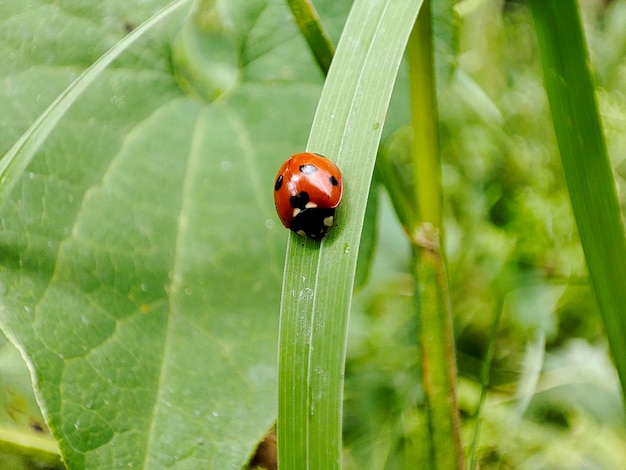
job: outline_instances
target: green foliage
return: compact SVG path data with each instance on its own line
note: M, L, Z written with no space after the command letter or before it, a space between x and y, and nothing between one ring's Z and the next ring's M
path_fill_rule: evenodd
M70 109L43 119L49 134L28 141L33 158L17 156L28 167L6 175L0 241L2 256L2 326L28 362L45 417L70 468L128 466L193 468L198 464L240 469L275 419L276 346L279 297L285 234L275 218L270 189L275 170L285 156L303 147L320 89L321 78L293 24L283 24L289 10L277 1L219 3L223 29L216 41L189 26L179 40L180 26L203 15L199 10L186 20L185 11L173 12L133 43L123 41L164 2L144 2L141 7L125 2L109 2L96 8L84 1L49 4L19 1L1 4L3 54L2 77L3 129L0 147L4 154L40 114L93 61L113 46L120 57L112 65L89 76L92 83L65 103ZM200 42L222 50L236 44L239 81L228 82L180 68L191 62L211 69L213 59L223 63L228 54L198 58ZM170 53L173 42L178 46L172 63Z
M157 21L141 26L168 2L8 0L0 3L0 77L0 155L4 153L0 208L0 324L20 354L5 344L1 355L0 466L59 465L56 442L69 468L133 466L148 468L242 468L276 418L278 315L286 233L275 217L270 191L275 170L286 156L304 147L322 88L323 74L282 0L225 0L177 3ZM608 354L600 314L591 288L557 153L530 14L519 2L468 1L458 2L451 22L448 2L434 2L435 59L438 82L444 228L458 355L464 445L476 442L476 461L484 468L623 468L626 437L618 381ZM322 248L291 237L288 250L331 265L333 256L348 256L342 241L350 236L347 280L351 286L358 243L372 257L359 260L359 290L352 304L347 350L343 431L344 468L410 468L424 451L424 404L408 242L394 212L405 188L414 193L410 152L407 72L401 68L385 123L381 153L394 164L377 170L391 197L374 187L380 204L369 212L366 239L359 241L371 166L355 178L354 158L373 158L373 151L341 156L355 188L338 214L341 225ZM584 19L601 114L622 210L626 203L626 99L624 95L626 1L584 2ZM338 42L350 2L314 1L331 41ZM320 119L309 144L317 148L324 131L339 139L346 129ZM26 360L42 415L36 408L21 357ZM322 267L323 289L338 280ZM323 341L314 360L324 360ZM332 439L339 433L333 413ZM333 371L343 366L336 353ZM490 349L493 361L481 362Z
M626 234L621 209L618 203L614 180L596 103L593 80L587 66L586 45L577 4L571 1L565 4L548 2L542 4L530 3L537 34L546 85L555 131L573 210L594 289L600 308L611 350L626 398L626 300L624 285L626 278Z
M60 458L58 446L55 440L51 437L35 399L29 374L16 348L4 338L0 338L0 376L2 385L0 395L0 463L0 468L14 469L16 470L33 468L60 469L64 468Z
M343 381L347 332L359 245L376 154L389 102L404 49L421 4L402 0L393 0L373 5L367 1L356 1L348 18L322 93L307 146L309 150L334 157L343 173L347 188L338 212L339 226L321 242L302 239L292 234L288 245L281 310L279 372L279 399L278 432L279 459L286 468L306 467L324 469L340 468L343 396Z
M626 436L619 387L613 366L607 356L600 314L590 287L554 139L530 15L525 8L510 2L504 10L495 2L465 2L459 5L461 48L457 72L449 83L440 83L439 98L446 242L460 373L460 396L466 448L477 438L476 460L485 468L581 468L592 461L602 468L622 468L624 460L623 443ZM347 364L346 445L349 449L349 468L364 468L372 458L379 468L407 468L420 448L418 407L424 403L415 376L419 370L410 300L409 247L386 203L380 211L378 252L373 267L372 281L357 299ZM624 187L620 169L626 111L621 88L614 84L597 92L609 149L618 176L617 186ZM626 3L616 1L607 11L587 10L587 33L593 37L591 58L613 56L614 38L623 33ZM408 132L401 129L383 142L401 163L394 180L401 182L407 173ZM494 348L485 403L480 408L482 362L491 344ZM623 57L618 67L613 62L612 77L625 71ZM498 318L496 337L492 344L491 332ZM541 354L536 354L543 335L545 346ZM608 65L592 61L594 70ZM365 366L369 359L375 363L373 371ZM393 207L399 198L391 192Z

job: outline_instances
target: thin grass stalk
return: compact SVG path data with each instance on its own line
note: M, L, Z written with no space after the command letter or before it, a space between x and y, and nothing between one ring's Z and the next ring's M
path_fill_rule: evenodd
M324 74L327 75L335 50L334 46L331 41L327 33L324 29L319 16L311 0L286 0L288 5L294 16L297 25L301 33L307 42L310 49Z
M426 1L417 20L408 46L411 93L416 200L418 223L417 229L410 232L410 239L413 247L417 313L420 319L419 342L422 354L422 369L428 419L430 442L430 468L445 470L465 468L463 451L460 436L460 424L456 396L456 365L452 326L452 318L445 262L442 247L442 198L439 154L438 150L437 111L430 1Z

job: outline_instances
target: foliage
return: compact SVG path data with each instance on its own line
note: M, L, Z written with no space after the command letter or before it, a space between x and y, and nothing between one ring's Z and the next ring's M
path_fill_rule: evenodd
M270 183L282 158L302 147L323 80L293 24L283 25L289 10L280 2L254 1L197 4L198 10L174 12L142 36L84 90L45 140L34 140L37 152L23 174L6 177L14 188L2 202L2 326L28 362L46 420L69 468L135 466L189 468L199 463L233 469L243 466L275 419L276 344L281 270L285 233L275 220ZM49 104L90 64L125 37L142 30L139 25L165 2L105 2L96 7L85 1L57 2L2 2L4 60L2 67L4 116L1 149L4 154ZM330 2L325 15L342 11Z
M130 35L134 38L74 101L47 136L29 141L34 156L24 171L4 179L0 215L0 324L14 345L3 345L0 367L2 381L1 452L14 453L0 463L21 461L61 467L55 455L59 449L70 469L135 465L150 468L242 468L276 418L278 312L286 234L274 216L270 189L275 169L286 156L304 147L324 78L282 0L204 1L171 14L139 35L137 31L166 1L121 2L10 0L0 3L1 81L0 154L7 154L43 112L87 68ZM608 356L605 335L590 285L557 154L530 15L518 1L465 1L455 7L459 22L436 26L438 87L446 254L455 323L464 443L483 468L622 468L626 436L618 381ZM366 237L361 245L376 247L359 261L365 269L351 311L346 368L343 459L345 468L407 468L420 455L423 396L409 248L391 202L375 177L372 201L379 200L376 237ZM582 2L601 113L622 207L626 207L626 92L626 1ZM409 161L407 72L401 69L383 132L383 148L396 162ZM332 41L337 44L350 2L314 1ZM21 358L27 363L43 415L36 406ZM485 367L483 360L491 347L493 362ZM458 26L458 44L454 45L452 26Z
M623 467L624 422L618 381L607 353L599 312L590 287L553 135L530 16L526 9L513 3L466 2L456 9L461 15L459 68L451 84L440 90L441 135L446 241L457 344L464 440L469 449L479 428L476 456L482 468L581 468L590 461L602 468ZM421 420L414 406L424 401L417 376L420 367L414 333L417 327L412 313L408 242L404 241L389 205L383 204L379 225L379 249L374 264L372 282L358 295L347 364L346 443L353 469L374 461L373 467L404 468L415 457L421 443L415 436ZM623 57L610 65L593 62L594 67L611 71L611 87L605 82L598 95L610 154L618 161L623 151L625 114L623 87L614 78L624 71ZM592 57L614 57L615 35L623 37L625 4L618 1L607 10L585 10ZM384 141L386 147L406 160L407 134L401 129ZM492 344L494 356L489 373L489 390L481 407L480 387L484 379L483 360ZM625 183L616 167L618 188ZM492 339L494 323L498 334Z

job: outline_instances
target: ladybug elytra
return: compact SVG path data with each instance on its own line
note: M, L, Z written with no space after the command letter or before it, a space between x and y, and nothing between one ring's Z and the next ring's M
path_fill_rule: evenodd
M299 235L318 240L323 238L334 223L335 211L341 200L343 189L341 172L335 164L322 155L306 152L293 154L280 168L275 178L274 199L277 212L282 224Z

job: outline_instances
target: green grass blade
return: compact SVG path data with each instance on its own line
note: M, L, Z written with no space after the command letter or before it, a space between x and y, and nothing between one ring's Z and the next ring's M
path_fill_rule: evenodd
M422 434L429 436L431 468L446 469L465 467L460 435L460 423L456 395L456 366L452 324L452 317L446 266L442 245L442 202L441 165L439 156L438 127L432 30L431 1L425 1L408 44L413 140L412 152L414 165L415 203L417 210L416 225L407 228L413 249L417 315L420 323L419 340L422 356L422 376L428 419Z
M600 121L582 25L576 0L531 0L530 4L536 30L552 117L574 214L592 282L601 311L608 339L622 385L622 391L626 390L626 250L624 226Z
M191 1L189 0L175 0L155 14L123 38L76 78L48 107L22 135L0 161L0 201L6 198L34 156L41 147L50 133L68 110L82 94L119 55L129 48L132 44L158 23Z
M331 469L340 467L341 446L343 378L348 322L357 257L368 192L384 120L397 72L409 34L422 2L403 0L356 0L349 16L318 105L307 148L325 155L337 162L343 172L345 185L343 202L337 212L337 225L321 244L291 235L288 243L281 310L279 373L279 406L278 429L279 461L282 468L300 468Z
M287 0L287 3L293 14L299 29L301 33L306 40L320 67L323 73L327 74L334 55L334 47L322 25L318 14L313 4L310 0Z

